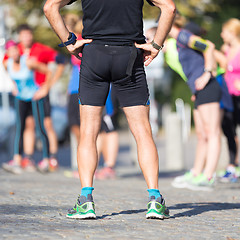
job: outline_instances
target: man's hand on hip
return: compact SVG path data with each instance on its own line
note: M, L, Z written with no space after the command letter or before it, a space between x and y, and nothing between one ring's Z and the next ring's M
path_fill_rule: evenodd
M77 40L75 44L74 45L70 45L66 46L66 47L70 53L77 57L79 60L80 58L79 54L82 52L82 49L84 45L92 42L92 39L80 39L82 40Z
M135 43L135 45L136 47L144 50L144 60L145 66L148 66L157 55L158 55L159 51L160 50L158 50L153 47L151 43L139 44Z

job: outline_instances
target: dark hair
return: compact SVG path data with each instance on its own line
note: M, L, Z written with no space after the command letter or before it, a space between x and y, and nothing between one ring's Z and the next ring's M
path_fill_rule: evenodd
M19 25L17 29L17 33L20 33L22 31L27 30L31 32L33 32L32 28L27 24L22 24L20 25Z

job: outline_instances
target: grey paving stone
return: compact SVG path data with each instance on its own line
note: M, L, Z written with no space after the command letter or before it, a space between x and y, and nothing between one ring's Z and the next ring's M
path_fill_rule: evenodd
M65 177L63 173L64 169L56 173L43 175L39 173L26 173L16 176L0 170L0 239L79 239L112 239L116 240L133 239L216 239L224 240L231 239L240 239L240 183L224 184L218 184L213 192L198 192L185 189L174 189L171 185L173 174L164 173L160 175L159 184L161 192L164 196L171 213L171 218L163 221L145 219L146 207L148 196L146 184L139 170L128 166L117 169L118 178L114 180L95 181L94 198L96 205L97 220L78 221L65 218L66 211L73 206L80 191L79 179Z

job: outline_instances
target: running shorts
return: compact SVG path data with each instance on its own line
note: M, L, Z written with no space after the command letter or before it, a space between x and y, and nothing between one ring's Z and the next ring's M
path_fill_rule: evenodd
M76 93L74 94L69 95L68 104L68 117L69 127L76 125L80 126L80 118L79 109L78 98L78 94Z
M195 108L196 108L200 105L215 102L220 102L222 93L220 85L218 83L215 78L211 78L206 86L201 90L196 92L195 94L196 98L195 103Z
M137 55L132 68L131 77L127 73L128 64L133 47L131 46L116 46L91 43L84 46L82 54L82 59L79 86L79 101L81 105L104 106L108 95L110 82L112 84L116 92L116 96L120 107L125 107L141 105L149 105L149 94L143 62L143 52L141 49L137 49Z

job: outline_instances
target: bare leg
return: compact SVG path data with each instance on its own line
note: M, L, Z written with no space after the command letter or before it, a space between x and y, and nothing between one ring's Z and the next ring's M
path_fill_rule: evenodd
M221 129L220 124L220 108L219 103L207 103L209 104L204 104L199 106L198 109L204 124L204 126L207 138L207 157L206 166L204 172L204 173L208 178L212 178L213 175L216 169L219 158L220 152L221 139L220 138Z
M71 128L71 132L73 133L77 140L78 145L79 143L80 130L80 126L76 125L73 125Z
M106 133L104 134L103 139L104 137L103 143L104 141L103 148L103 153L104 161L107 166L112 168L114 167L116 163L119 146L118 132L116 131L112 131L114 132Z
M23 137L23 139L24 153L28 155L33 155L34 151L35 139L35 124L33 116L28 116L26 119L24 132Z
M133 107L127 107L123 108L127 118L131 132L132 132L137 144L138 160L148 187L150 189L158 189L159 162L157 150L152 136L151 127L149 121L149 106L135 106Z
M78 148L78 168L81 185L83 187L92 187L93 183L93 179L94 173L96 169L98 160L96 144L96 140L100 129L101 120L101 116L103 107L92 106L84 105L80 105L80 123L81 121L80 128L80 136Z
M207 154L207 140L204 127L203 122L200 115L199 111L195 109L193 112L195 127L196 132L197 136L197 144L195 156L194 166L192 170L194 175L196 176L200 174L203 170L205 165Z
M44 126L46 130L49 141L50 153L51 154L56 154L58 150L58 143L56 134L52 124L52 121L50 117L45 117L44 120Z

